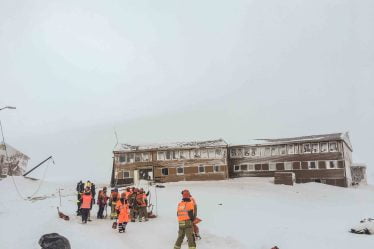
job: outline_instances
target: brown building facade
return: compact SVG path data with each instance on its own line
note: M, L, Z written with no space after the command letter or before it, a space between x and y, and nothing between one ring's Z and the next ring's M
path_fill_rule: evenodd
M124 144L118 144L114 150L112 178L111 182L112 186L119 186L136 184L140 179L151 180L158 182L192 181L207 180L220 180L228 178L227 151L227 143L221 139L208 141L175 143L156 145L144 145L136 146Z
M229 147L229 178L249 176L264 177L273 177L276 172L294 172L296 179L296 183L319 182L332 185L346 187L351 185L352 179L351 175L352 155L352 147L347 133L336 133L332 134L288 138L280 139L262 139L260 143L249 145L237 145Z

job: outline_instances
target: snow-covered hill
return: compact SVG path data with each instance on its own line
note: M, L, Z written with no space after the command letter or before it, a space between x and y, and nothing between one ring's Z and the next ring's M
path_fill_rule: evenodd
M347 189L314 183L297 185L293 187L273 185L269 178L246 178L213 182L182 182L165 184L165 188L157 188L157 209L158 217L146 223L129 223L126 234L120 234L111 228L111 220L94 220L84 226L75 215L76 206L75 183L44 182L33 200L22 200L17 193L11 177L0 181L0 244L2 249L40 248L37 243L41 235L46 233L57 232L69 239L73 249L78 248L101 249L107 248L116 249L148 248L157 249L172 248L177 235L176 208L182 189L188 188L197 200L199 207L199 217L204 220L200 225L202 240L198 242L198 248L224 249L229 248L250 248L269 249L276 244L281 249L331 249L374 248L374 236L355 235L348 232L350 228L358 223L361 218L374 217L374 188L370 186ZM39 186L39 182L18 177L14 179L21 193L24 197L32 195ZM70 216L70 222L58 218L56 208L59 204L58 189L62 188L62 211ZM152 203L156 204L156 189L150 186ZM92 216L96 214L96 206Z

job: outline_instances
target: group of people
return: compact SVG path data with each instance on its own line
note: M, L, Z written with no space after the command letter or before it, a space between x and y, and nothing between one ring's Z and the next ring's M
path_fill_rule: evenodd
M106 218L108 212L103 212L107 210L107 206L110 206L111 213L110 214L110 218L116 220L113 226L118 227L119 233L125 232L126 225L129 221L134 222L137 220L140 222L144 221L148 221L148 211L147 213L149 191L146 193L143 188L128 187L121 194L117 188L112 189L110 195L108 196L106 186L103 189L99 191L96 204L98 205L97 219L102 219ZM88 181L84 184L81 180L77 185L77 207L78 205L77 214L78 216L82 216L82 223L84 224L91 220L90 217L90 212L95 202L96 188L94 184Z
M121 233L125 232L128 222L143 221L148 221L148 211L147 213L149 191L146 193L143 188L128 187L121 194L117 188L112 189L109 198L107 194L107 189L105 186L98 194L97 204L99 207L97 217L99 219L105 218L104 213L108 204L111 208L110 218L116 220L113 224L118 230ZM174 246L174 249L180 249L184 238L187 237L188 245L189 249L196 249L196 239L201 239L199 233L199 229L197 225L201 220L197 216L197 202L192 196L189 190L186 189L181 192L182 196L182 199L177 208L177 216L179 228L177 239ZM85 184L81 181L77 184L78 200L78 206L77 215L81 215L83 224L90 220L90 211L95 201L95 185L88 180Z

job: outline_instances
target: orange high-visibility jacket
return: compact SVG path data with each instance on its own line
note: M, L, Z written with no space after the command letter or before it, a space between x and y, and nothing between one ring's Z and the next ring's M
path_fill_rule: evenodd
M81 208L83 209L87 209L88 207L88 210L91 206L92 199L92 195L91 194L89 195L83 194L82 197L82 203Z
M129 196L133 193L130 191L126 191L125 194L125 198L128 199L129 199Z
M119 212L118 219L118 223L129 222L129 206L126 204L122 204L119 200L116 205L116 210L120 211Z
M147 205L146 201L147 197L146 194L138 194L136 198L137 201L139 206L142 207L146 207Z
M183 201L178 204L177 212L178 220L179 221L183 221L190 220L190 218L188 214L188 213L191 209L192 211L194 210L194 206L193 202L185 202Z

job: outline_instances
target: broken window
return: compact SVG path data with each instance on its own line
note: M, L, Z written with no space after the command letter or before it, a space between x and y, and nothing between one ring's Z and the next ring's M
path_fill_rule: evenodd
M165 152L161 151L162 152L157 152L157 160L165 160Z
M129 153L128 156L127 161L131 163L135 162L134 161L134 153Z
M215 153L217 158L218 158L222 155L222 151L219 147L218 149L215 149Z
M319 144L318 143L314 143L313 145L312 143L312 147L311 150L312 148L312 153L319 153Z
M141 153L135 153L135 162L140 162L141 160Z
M216 154L214 149L208 149L208 157L211 158L216 158Z
M280 152L280 155L285 155L286 153L286 145L280 145L280 150L279 148Z
M279 150L277 146L273 146L272 148L271 146L271 154L272 156L279 155Z
M336 168L336 161L329 161L329 168Z
M208 153L206 149L202 149L201 152L201 158L208 158Z
M305 144L303 144L303 153L310 153L311 152L311 148L309 143Z
M238 148L236 152L236 153L238 157L242 157L243 155L243 149L242 148Z
M248 148L244 148L244 156L250 156L250 149Z
M251 156L256 156L257 154L257 149L258 148L254 147L252 148L251 149Z
M200 158L200 150L196 149L192 152L194 153L194 158Z
M330 149L328 150L331 152L337 152L338 151L337 144L336 142L330 142L329 145Z
M179 159L179 151L174 151L170 152L172 153L172 159L174 160Z
M149 157L150 159L149 155L150 157L149 153L143 153L142 157L142 161L149 161Z
M328 152L328 143L326 142L324 142L320 144L320 150L323 154L323 152Z
M232 157L236 157L237 155L236 153L236 149L231 149L230 152L230 156Z

